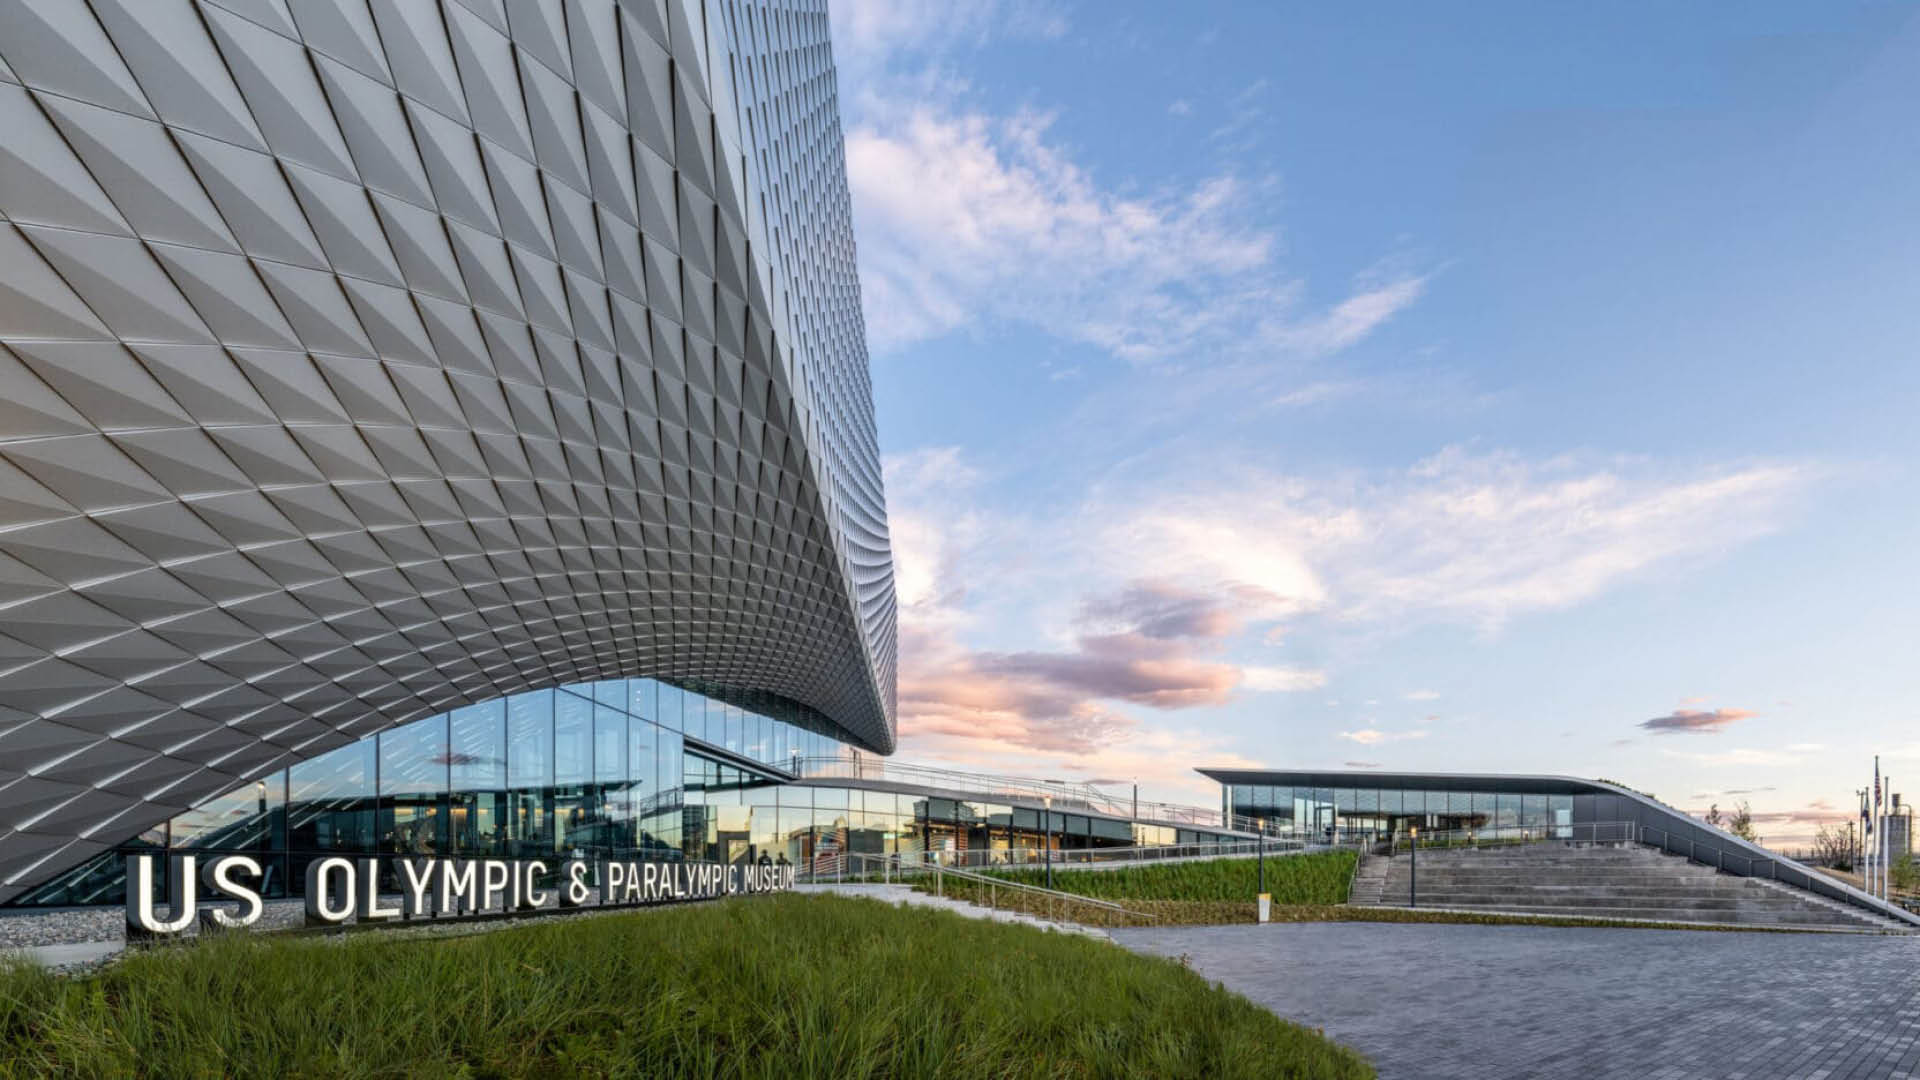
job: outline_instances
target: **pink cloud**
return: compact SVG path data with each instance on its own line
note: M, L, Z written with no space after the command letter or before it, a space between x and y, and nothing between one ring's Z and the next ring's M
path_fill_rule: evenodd
M1658 734L1697 733L1717 733L1737 721L1758 716L1757 712L1739 708L1719 708L1711 710L1703 710L1680 708L1668 714L1643 721L1637 726Z

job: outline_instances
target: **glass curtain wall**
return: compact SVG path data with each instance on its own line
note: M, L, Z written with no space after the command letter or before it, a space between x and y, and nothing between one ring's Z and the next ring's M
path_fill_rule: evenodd
M14 901L21 906L122 902L124 895L123 855L133 850L253 853L267 868L267 896L298 894L308 862L325 855L616 855L737 861L780 853L793 860L771 778L698 755L702 741L772 767L791 767L799 757L852 757L852 748L815 729L794 709L749 709L653 679L625 679L523 693L439 714L339 747L210 800Z
M1264 826L1314 842L1372 838L1383 840L1406 836L1409 827L1419 827L1425 834L1460 833L1488 837L1533 835L1571 836L1572 796L1566 795L1517 794L1504 792L1419 791L1394 788L1320 788L1231 784L1223 786L1223 809L1230 814L1258 821Z

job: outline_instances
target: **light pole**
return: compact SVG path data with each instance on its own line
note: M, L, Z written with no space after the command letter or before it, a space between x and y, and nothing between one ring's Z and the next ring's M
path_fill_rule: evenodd
M1855 845L1855 872L1859 874L1864 883L1866 879L1867 838L1870 834L1868 811L1868 788L1856 789L1860 802L1859 837Z
M1044 818L1044 842L1045 874L1046 886L1049 890L1053 888L1053 877L1051 853L1051 819L1050 815L1051 799L1051 793L1043 794Z
M1410 826L1410 872L1409 876L1410 884L1410 907L1417 907L1417 868L1418 826Z

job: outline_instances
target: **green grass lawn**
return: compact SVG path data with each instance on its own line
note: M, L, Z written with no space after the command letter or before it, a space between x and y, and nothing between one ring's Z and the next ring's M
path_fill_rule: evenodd
M1054 889L1111 901L1153 900L1164 901L1251 903L1258 892L1258 859L1229 858L1098 870L1054 868ZM1276 905L1339 905L1346 901L1356 857L1352 851L1331 852L1270 857L1266 861L1266 888ZM1045 884L1045 869L993 870L994 876L1035 885Z
M841 897L787 895L526 925L453 939L396 940L377 933L325 939L237 935L135 954L94 977L68 979L21 967L0 969L0 1076L399 1076L896 1077L1371 1077L1359 1056L1207 982L1173 961L1143 957L1086 938Z

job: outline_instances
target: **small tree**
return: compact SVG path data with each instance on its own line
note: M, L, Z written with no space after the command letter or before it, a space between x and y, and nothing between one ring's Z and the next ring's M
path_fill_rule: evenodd
M1724 826L1726 831L1751 843L1758 844L1761 838L1755 831L1749 804L1743 799L1737 805Z
M1852 871L1853 842L1850 827L1844 828L1838 824L1820 825L1815 835L1812 855L1815 863L1846 872Z
M1894 888L1909 892L1920 890L1920 866L1916 866L1915 857L1909 853L1900 855L1889 867L1889 879Z
M1705 824L1719 828L1725 826L1724 816L1715 802L1704 817Z

